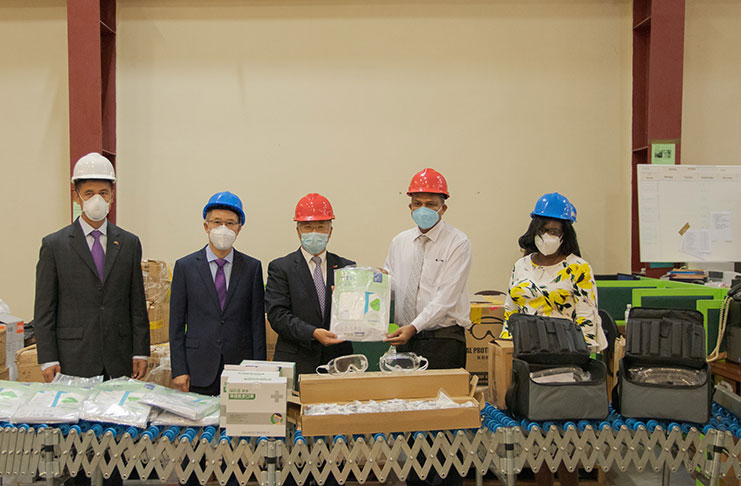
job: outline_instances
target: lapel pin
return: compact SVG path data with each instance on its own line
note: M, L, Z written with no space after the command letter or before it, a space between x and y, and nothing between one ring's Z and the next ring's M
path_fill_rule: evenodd
M114 245L119 246L119 242L117 240L113 242Z
M332 268L335 269L333 268L338 268L338 265L333 265Z

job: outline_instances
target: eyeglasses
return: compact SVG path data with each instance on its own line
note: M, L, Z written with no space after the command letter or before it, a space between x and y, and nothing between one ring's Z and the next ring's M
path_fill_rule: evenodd
M547 234L548 234L555 237L559 237L563 236L563 231L560 229L555 228L552 228L548 229L544 229L539 233L540 235Z
M233 230L237 229L240 225L239 222L233 221L210 220L207 220L207 222L210 226L215 227L221 226L224 225Z

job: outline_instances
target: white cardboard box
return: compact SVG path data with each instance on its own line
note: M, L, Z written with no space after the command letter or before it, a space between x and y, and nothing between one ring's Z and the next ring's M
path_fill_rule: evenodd
M272 370L276 365L278 368L281 376L286 378L288 388L292 390L295 389L294 382L295 384L295 363L291 362L268 361L250 360L243 360L240 364L240 366L254 366L260 369L267 369Z
M21 318L13 316L9 314L2 313L0 316L0 325L5 326L7 330L6 335L6 365L9 369L9 379L15 381L18 376L17 367L15 363L15 354L24 347L24 322Z
M282 437L286 436L287 388L287 379L283 377L258 377L241 374L236 374L228 377L221 396L226 405L225 429L227 434L231 436L259 436Z
M227 405L227 384L229 380L234 380L239 376L247 377L255 379L263 379L280 378L280 373L277 366L272 369L257 370L259 369L238 365L225 365L220 380L220 427L226 427Z

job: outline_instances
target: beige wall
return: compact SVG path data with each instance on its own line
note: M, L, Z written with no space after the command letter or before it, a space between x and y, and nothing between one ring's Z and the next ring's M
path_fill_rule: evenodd
M629 264L629 208L631 8L630 0L576 1L359 1L222 0L218 1L130 0L119 2L118 105L119 222L142 237L145 256L173 261L205 244L200 212L210 193L228 188L241 196L247 208L247 223L236 246L266 263L298 247L291 215L297 200L309 191L328 195L338 213L330 249L367 265L382 265L391 237L412 225L404 192L414 171L431 166L446 174L452 195L446 220L470 235L475 257L468 290L506 287L513 261L519 256L516 238L525 230L534 200L544 192L559 191L569 196L579 209L578 231L584 254L598 273L625 271Z
M3 229L0 246L0 298L9 304L13 313L28 320L32 317L35 269L41 238L69 222L69 163L67 81L66 4L65 0L2 0L0 4L0 135L0 206L3 216Z
M741 40L741 0L686 0L683 113L682 162L688 164L741 165L741 149L738 143L741 126Z

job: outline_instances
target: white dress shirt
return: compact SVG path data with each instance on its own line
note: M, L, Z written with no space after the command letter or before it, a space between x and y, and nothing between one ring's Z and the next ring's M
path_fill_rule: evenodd
M316 256L308 252L301 245L301 251L308 265L310 274L313 276L316 267L316 263L311 260ZM321 269L325 284L326 286L327 278L327 264L326 257L327 253L325 249L320 255L315 255L321 259Z
M226 288L228 291L229 285L231 272L233 264L234 253L234 249L232 248L227 256L224 259L228 262L223 266L226 284ZM215 260L219 258L214 254L209 245L207 245L206 248L207 259L211 271L212 277L215 282L216 273L218 269L218 265Z
M79 220L83 233L86 237L86 239L88 246L91 251L95 240L91 233L96 229L91 226L80 216ZM106 218L100 228L96 228L103 234L99 238L101 244L103 249L104 255L107 250L107 220Z
M91 233L97 228L91 227L81 216L78 219L84 235L85 235L88 246L91 251L95 240ZM99 239L105 255L107 248L107 219L104 219L102 226L96 229L101 232L102 234ZM41 369L44 370L52 366L61 364L58 361L42 363ZM140 359L147 360L147 356L133 356L133 359Z
M455 325L459 325L465 328L470 327L470 302L467 289L467 281L472 261L472 253L470 241L464 233L452 226L441 221L435 226L424 234L429 238L424 247L424 260L416 304L416 318L410 323L397 321L401 314L401 307L404 301L416 249L415 239L422 234L418 227L401 232L391 242L384 268L391 276L391 283L395 298L395 320L398 325L412 324L417 331L434 330Z

